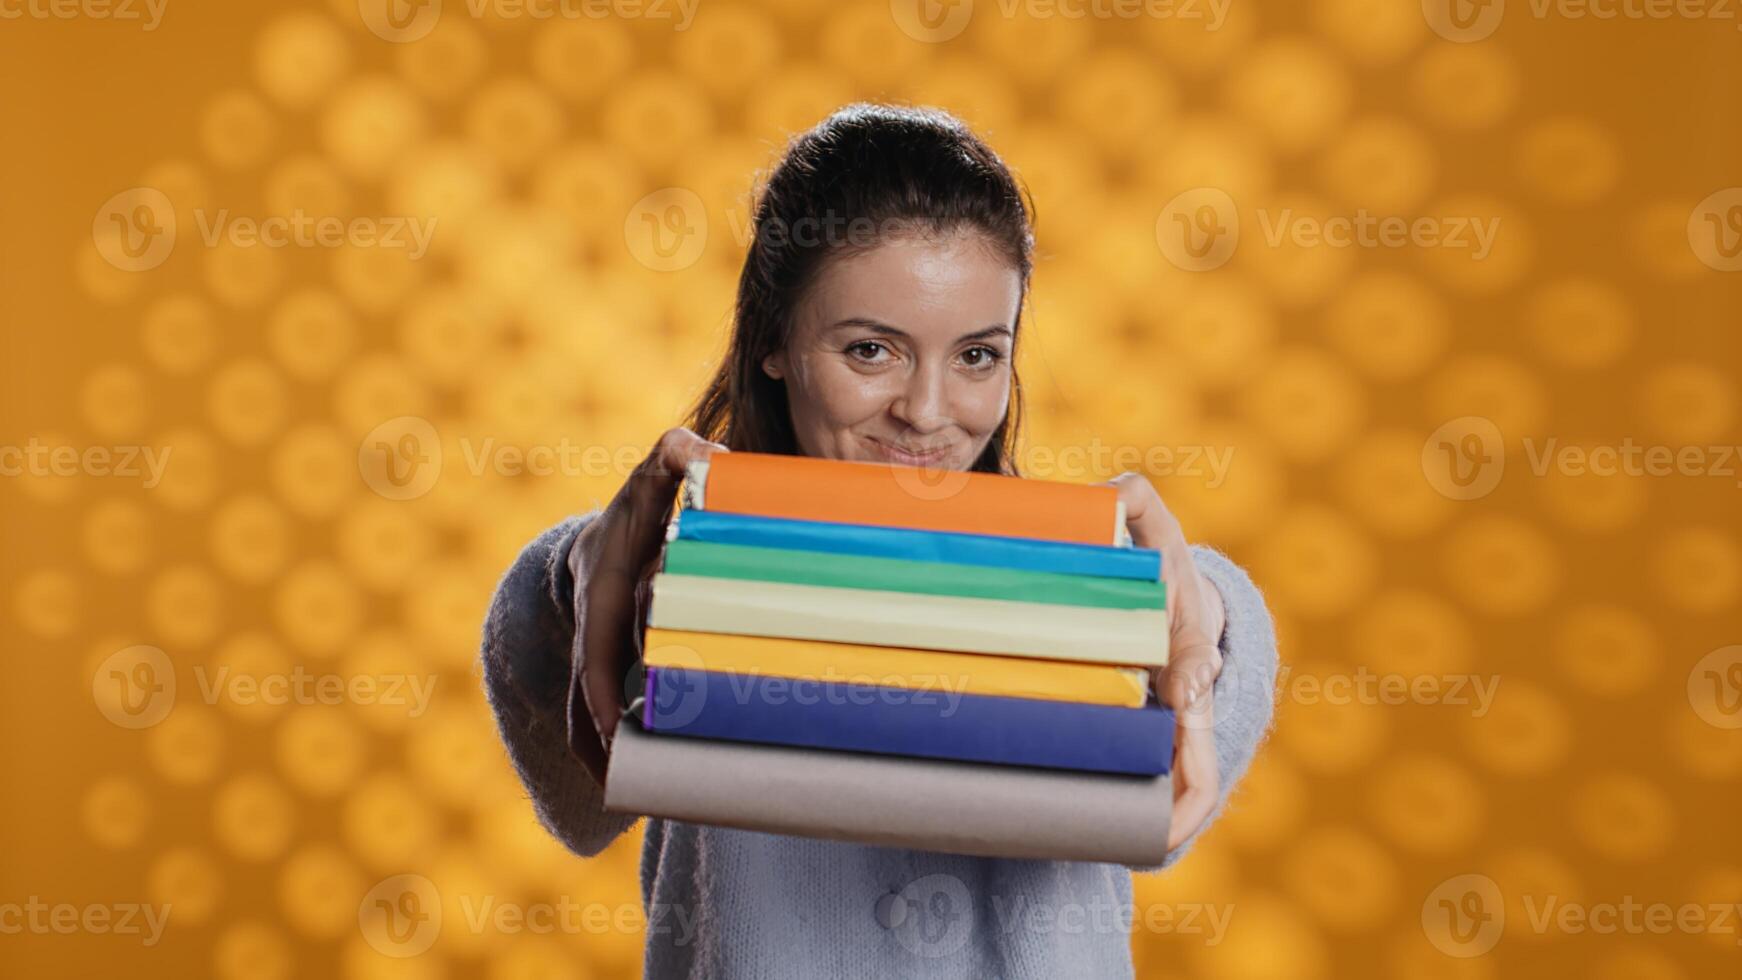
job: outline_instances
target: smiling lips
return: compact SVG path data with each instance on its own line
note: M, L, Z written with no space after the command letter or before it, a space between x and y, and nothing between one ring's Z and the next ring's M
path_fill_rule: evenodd
M873 438L868 440L887 461L908 465L918 466L936 464L947 457L949 450L948 445L921 450L902 448Z

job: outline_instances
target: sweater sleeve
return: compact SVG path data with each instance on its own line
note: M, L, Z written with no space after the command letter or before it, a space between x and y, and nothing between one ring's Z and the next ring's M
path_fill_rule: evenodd
M1147 872L1169 867L1182 859L1198 837L1221 815L1235 787L1271 729L1279 661L1273 622L1259 591L1246 572L1214 548L1193 545L1193 557L1200 572L1220 593L1226 610L1226 626L1220 645L1224 667L1213 686L1215 737L1219 779L1219 800L1198 830L1165 855L1161 865L1129 866L1132 871Z
M567 699L570 685L574 628L573 581L566 557L577 534L595 514L570 518L541 534L524 548L497 587L483 627L481 663L485 691L510 759L530 795L539 821L570 850L583 856L597 855L634 824L636 817L604 812L602 788L569 749L567 738Z

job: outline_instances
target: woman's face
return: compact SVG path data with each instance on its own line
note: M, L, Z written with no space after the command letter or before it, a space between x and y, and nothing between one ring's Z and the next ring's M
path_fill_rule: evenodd
M965 470L979 457L1006 413L1012 376L1011 357L1022 286L1017 270L974 232L943 237L912 235L888 239L875 247L828 262L799 306L787 348L765 358L762 367L772 378L784 379L800 451L810 456Z

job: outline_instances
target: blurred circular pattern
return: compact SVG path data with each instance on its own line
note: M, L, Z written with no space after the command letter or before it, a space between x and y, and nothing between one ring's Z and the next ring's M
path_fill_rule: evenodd
M1515 616L1538 611L1550 601L1563 581L1564 571L1553 540L1538 527L1512 517L1487 516L1471 518L1451 528L1442 554L1443 579L1448 586L1476 611L1496 616Z
M1621 150L1613 136L1589 120L1565 117L1555 117L1536 122L1524 133L1519 146L1519 174L1536 194L1556 204L1566 206L1585 206L1600 200L1612 190L1618 180L1621 168Z
M215 314L203 299L189 294L172 294L154 302L147 310L140 327L140 337L147 356L159 369L175 374L186 374L203 366L214 356L217 346Z
M250 920L235 923L225 928L214 943L212 961L214 975L222 980L284 980L291 975L294 965L289 942L277 926Z
M1409 92L1417 108L1431 122L1452 131L1469 131L1494 126L1513 111L1519 98L1521 85L1517 66L1495 45L1434 43L1416 61L1410 74Z
M1659 596L1670 604L1691 612L1709 614L1725 610L1736 604L1738 592L1742 587L1742 551L1738 550L1734 532L1707 527L1680 528L1662 535L1655 544L1649 565Z
M1482 832L1486 815L1488 794L1473 774L1466 768L1447 758L1419 753L1399 753L1385 762L1374 777L1369 797L1373 820L1390 841L1412 852L1426 854L1452 854L1468 848Z
M369 885L363 874L343 851L328 844L318 843L303 846L289 856L280 868L278 886L278 901L285 923L301 935L326 940L339 939L357 927L356 905L359 897L367 892Z
M250 92L238 90L225 93L215 98L207 105L200 129L201 144L206 154L220 169L235 170L254 167L260 163L273 148L277 127L276 121L265 102Z
M1572 746L1573 722L1565 704L1542 686L1516 677L1504 677L1498 685L1491 710L1482 717L1471 716L1462 722L1466 746L1478 761L1500 775L1518 777L1543 774L1564 761Z
M1273 597L1287 611L1319 619L1346 613L1369 594L1376 582L1379 560L1371 543L1349 519L1326 506L1295 506L1281 517L1266 540L1259 544L1255 563Z
M234 443L245 446L257 446L282 429L288 411L286 386L277 371L264 359L231 361L214 374L208 393L208 411L214 429Z
M358 726L338 704L356 696L347 679L335 674L318 675L307 696L299 695L298 705L290 709L280 723L275 735L277 768L290 784L307 796L324 799L338 796L356 781L368 761L368 751ZM310 699L313 703L303 703L303 697ZM337 683L326 683L330 677Z
M1670 801L1656 783L1642 776L1621 772L1602 772L1586 779L1567 802L1571 826L1582 843L1600 856L1614 861L1629 862L1645 861L1660 856L1673 838L1678 822Z
M341 29L328 18L310 11L295 11L281 16L263 30L256 42L254 72L257 83L274 100L290 109L307 109L324 97L348 70L351 62L350 47Z
M1399 216L1420 204L1437 179L1438 154L1428 136L1402 118L1387 116L1368 116L1350 123L1327 149L1320 163L1321 179L1327 189L1347 205Z
M1360 934L1376 930L1400 901L1397 861L1368 835L1350 828L1335 827L1310 831L1300 836L1282 856L1280 872L1283 881L1302 904L1334 932Z
M144 789L132 776L109 775L98 778L85 790L80 811L81 823L86 834L101 847L113 850L129 848L138 844L151 823L152 805Z
M198 925L210 921L219 906L224 894L224 871L209 851L197 846L179 846L166 851L155 858L146 874L147 892L152 902L169 905L176 925Z
M173 784L192 785L207 783L216 777L224 763L225 743L222 721L212 709L183 695L182 701L160 723L146 730L146 756L158 776ZM192 691L197 692L201 685L191 685Z
M1226 96L1230 107L1263 130L1280 154L1298 153L1321 144L1349 113L1354 97L1353 84L1344 66L1325 47L1305 37L1260 41L1233 69L1227 79Z
M1716 441L1730 434L1735 427L1737 399L1733 380L1714 366L1691 363L1676 363L1659 366L1645 375L1639 387L1638 398L1640 414L1659 435L1675 443L1691 445Z
M297 823L294 799L274 779L261 773L247 773L232 778L218 788L213 798L212 827L213 838L231 855L243 861L259 862L277 858L289 844Z
M1632 610L1612 604L1587 603L1567 609L1556 626L1552 647L1555 662L1573 683L1591 694L1613 698L1626 696L1643 688L1658 671L1663 654L1661 642L1647 619Z
M130 499L116 498L94 504L85 515L81 541L85 560L98 571L113 575L124 575L138 572L151 560L157 537L152 516L145 506Z
M1559 366L1582 369L1598 368L1613 363L1634 341L1635 317L1624 294L1612 284L1588 276L1553 280L1533 289L1523 307L1523 325L1543 356Z
M87 376L81 391L82 415L91 429L101 437L116 439L131 437L141 429L147 420L148 406L148 392L147 381L142 372L127 364L109 364L96 369Z

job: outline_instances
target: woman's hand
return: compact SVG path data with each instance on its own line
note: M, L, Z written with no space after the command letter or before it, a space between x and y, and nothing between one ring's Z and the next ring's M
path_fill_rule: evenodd
M625 705L624 682L634 661L645 610L650 597L649 581L658 564L675 495L689 462L704 459L727 448L705 440L685 427L666 431L601 514L584 527L567 554L574 583L575 636L572 649L573 665L568 701L568 745L600 785L604 784L610 744Z
M1110 482L1125 505L1127 525L1137 546L1160 549L1163 559L1162 578L1166 585L1170 638L1168 668L1152 671L1152 682L1157 698L1175 710L1177 725L1174 771L1174 808L1167 847L1173 848L1201 826L1214 806L1220 788L1214 739L1213 685L1222 668L1220 642L1226 619L1219 592L1199 574L1178 520L1166 508L1152 484L1140 473L1126 472Z

